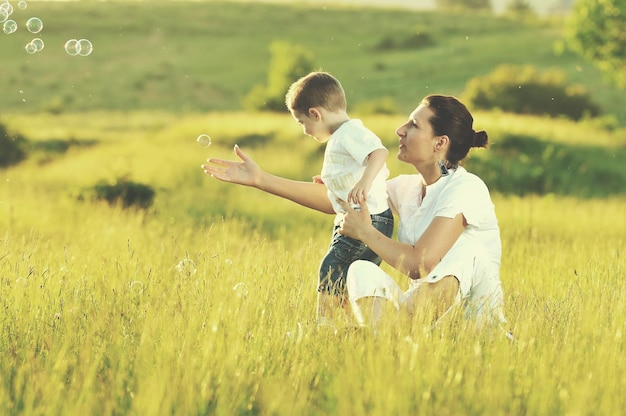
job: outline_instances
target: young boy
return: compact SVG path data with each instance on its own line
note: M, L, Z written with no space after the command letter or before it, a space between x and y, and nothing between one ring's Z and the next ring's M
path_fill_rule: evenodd
M377 136L363 125L362 121L348 117L345 93L339 81L327 72L313 72L292 83L286 95L286 104L294 119L303 127L304 133L326 144L321 176L313 179L322 182L328 187L328 196L336 213L333 236L328 251L320 264L317 309L317 322L321 325L329 324L338 308L345 306L344 291L347 269L353 261L364 259L380 265L382 259L361 242L338 233L345 212L336 199L341 199L358 208L357 201L362 198L366 201L374 226L390 238L393 232L393 216L387 202L386 181L389 174L386 164L388 151Z

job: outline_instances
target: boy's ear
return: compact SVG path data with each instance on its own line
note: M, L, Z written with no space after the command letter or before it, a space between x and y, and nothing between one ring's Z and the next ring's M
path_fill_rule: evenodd
M311 108L309 108L308 113L309 118L313 119L313 120L317 121L321 120L321 113L317 108L313 107Z

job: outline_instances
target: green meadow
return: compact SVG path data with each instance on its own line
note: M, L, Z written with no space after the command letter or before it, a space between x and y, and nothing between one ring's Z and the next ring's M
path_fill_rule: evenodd
M0 170L0 414L13 415L432 415L617 415L625 412L626 266L626 198L623 191L626 144L622 93L605 84L592 67L571 54L554 55L553 44L559 40L561 21L390 10L203 2L30 2L27 12L44 20L45 51L31 56L23 51L24 32L0 36L0 124L26 139L27 159ZM389 325L375 334L345 330L325 331L314 324L316 270L329 242L332 218L248 188L222 183L204 175L199 165L210 157L233 158L232 145L238 144L270 172L306 181L321 170L322 146L305 136L289 114L248 113L241 110L243 96L267 75L270 42L278 38L309 47L321 67L341 77L357 116L378 134L390 150L389 165L392 175L413 172L395 159L395 129L422 96L432 91L461 95L467 80L504 61L564 69L573 82L583 83L617 124L599 120L572 121L492 112L474 112L476 126L489 132L492 147L469 157L466 168L481 175L491 189L501 227L503 250L501 274L512 341L499 332L479 331L468 322L452 320L434 328ZM148 185L156 191L150 208L125 208L84 196L98 180L114 183L123 177ZM378 51L371 47L387 36L399 36L417 25L435 31L437 43L427 49ZM398 115L360 114L358 105L390 96L398 107ZM71 38L90 38L95 50L90 57L70 57L63 52L62 43ZM194 140L202 132L214 139L209 148L200 148ZM405 286L407 280L384 265Z
M401 114L408 113L422 96L434 91L460 95L469 79L490 73L498 64L533 65L541 70L555 68L564 71L569 82L583 84L606 114L614 115L622 124L626 123L623 93L606 84L599 72L581 58L567 52L559 53L562 36L563 17L528 19L517 16L494 16L489 14L420 12L389 8L366 8L305 5L275 5L255 2L181 1L122 1L93 2L29 1L27 10L15 9L13 17L20 27L13 35L0 34L0 72L0 112L49 112L107 110L164 110L178 112L240 110L242 98L257 84L266 82L271 42L280 41L300 45L312 52L316 65L340 78L347 92L350 108L356 108L375 100L392 99ZM63 45L71 38L87 38L95 45L90 57L71 57L64 52ZM23 29L24 22L31 16L38 16L44 23L42 33L34 35ZM44 51L32 55L26 54L24 47L35 35L45 42ZM409 43L415 34L428 34L433 44L420 46Z

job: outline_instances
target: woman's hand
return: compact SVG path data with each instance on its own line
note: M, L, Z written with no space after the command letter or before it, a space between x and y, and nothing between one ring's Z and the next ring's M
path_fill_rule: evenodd
M207 160L208 163L201 166L205 173L219 180L249 186L258 187L260 177L263 172L253 159L248 156L235 144L234 151L242 162L237 162L211 158Z
M362 241L367 244L367 236L372 230L376 231L372 224L371 217L367 205L362 197L357 200L362 209L358 210L353 209L350 204L342 200L338 200L339 203L345 211L346 213L340 225L339 233L358 240Z

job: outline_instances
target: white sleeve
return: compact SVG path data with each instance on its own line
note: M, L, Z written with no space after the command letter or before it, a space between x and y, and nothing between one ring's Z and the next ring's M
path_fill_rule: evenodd
M481 179L474 175L469 174L459 178L454 178L442 192L435 215L440 217L453 218L462 213L469 226L480 226L493 209L493 204L487 187Z
M345 135L340 142L345 149L359 164L364 165L368 156L374 151L376 150L385 148L380 139L374 134L368 131L364 134L358 135Z

